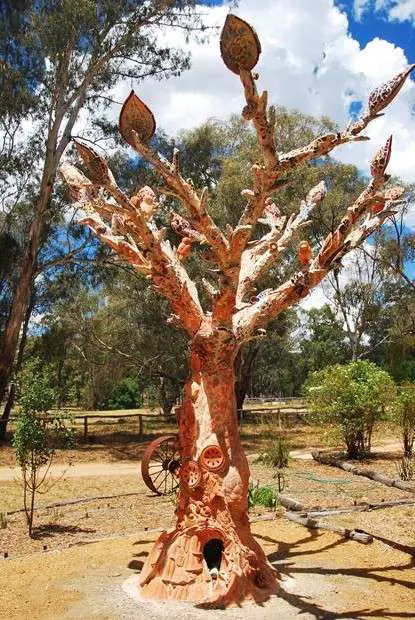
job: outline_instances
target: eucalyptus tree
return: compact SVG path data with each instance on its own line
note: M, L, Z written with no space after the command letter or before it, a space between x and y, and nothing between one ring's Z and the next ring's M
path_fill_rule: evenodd
M57 168L60 160L82 111L91 112L102 108L102 102L108 103L109 94L121 78L136 82L149 76L166 77L178 74L189 66L189 56L180 50L163 45L163 37L157 37L159 29L181 28L185 32L202 28L200 18L196 12L194 0L103 0L97 3L86 0L45 0L39 1L22 3L20 22L26 27L7 31L11 46L29 52L14 60L26 67L28 56L35 59L40 68L30 86L35 98L34 106L30 106L30 116L20 123L19 130L23 137L33 133L37 139L35 147L31 152L30 183L23 193L32 203L32 217L21 259L19 277L13 295L0 347L0 400L9 379L18 342L20 330L29 301L35 275L37 258L45 226L51 217L51 205ZM12 65L9 72L3 72L3 79L13 79ZM4 419L0 431L4 435L6 423ZM9 176L4 182L10 186Z

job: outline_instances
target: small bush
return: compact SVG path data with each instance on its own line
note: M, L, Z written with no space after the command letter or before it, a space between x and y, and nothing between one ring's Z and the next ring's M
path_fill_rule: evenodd
M251 508L256 505L261 505L268 508L275 509L278 503L278 498L277 494L274 489L268 486L259 486L259 482L255 483L251 481L248 488L248 507Z
M17 462L22 472L23 500L29 536L32 536L35 505L35 498L40 488L46 486L47 477L55 451L55 446L66 447L72 447L74 443L74 431L66 425L68 417L61 413L49 411L55 400L55 394L51 386L51 373L49 368L42 365L35 357L26 366L19 377L20 397L19 396L20 409L13 438L13 444Z
M265 464L277 469L282 469L288 467L290 446L286 439L282 437L278 437L270 443L266 451L257 459Z
M119 382L113 390L106 404L106 408L111 410L124 409L131 409L139 407L142 405L142 398L140 394L140 387L138 381L134 378L130 377L126 377Z
M394 400L396 392L395 384L389 374L371 362L361 360L345 365L335 364L312 374L307 382L306 389L309 400L311 417L313 421L322 425L335 424L341 429L348 457L353 459L361 457L365 452L370 452L372 434L375 423L387 416L387 408Z

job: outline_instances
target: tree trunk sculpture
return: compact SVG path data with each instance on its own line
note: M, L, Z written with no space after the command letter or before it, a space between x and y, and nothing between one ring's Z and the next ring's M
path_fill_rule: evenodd
M178 413L179 441L182 463L174 529L162 533L147 558L140 577L142 596L153 599L177 599L220 605L239 604L248 599L264 601L276 590L276 575L250 531L247 509L249 467L239 439L234 386L235 382L234 361L242 343L263 336L265 323L309 294L331 269L339 267L342 257L361 243L396 210L403 193L401 188L381 189L389 178L385 171L390 156L391 138L373 158L370 182L354 203L347 208L338 228L328 235L319 249L302 240L297 247L298 272L284 284L253 296L256 283L293 243L299 230L308 224L312 211L323 201L326 191L324 182L311 189L297 214L287 217L271 199L287 181L290 171L310 160L326 155L337 145L369 139L359 134L397 94L415 64L372 93L363 116L343 131L322 136L303 147L284 154L276 151L273 109L267 107L267 93L258 94L255 83L258 76L252 73L261 50L257 36L249 25L233 15L228 15L221 36L221 53L227 67L240 76L246 100L242 115L254 124L262 154L261 161L252 167L253 187L242 191L245 203L237 227L220 230L209 214L207 188L199 194L190 181L182 178L176 151L171 163L147 145L155 130L154 118L147 106L132 92L126 101L120 114L120 131L125 140L160 174L165 184L157 193L177 197L188 218L173 212L171 226L182 239L177 248L166 238L167 229L158 227L154 218L160 204L152 189L145 187L129 198L117 185L103 157L83 142L75 141L76 148L83 161L88 177L67 162L61 168L74 201L87 213L83 220L99 238L149 279L154 287L170 301L173 312L170 320L185 329L190 341L190 375L185 385L183 403ZM183 265L195 245L207 246L206 259L210 265L203 283L211 301L209 308L202 308L197 289ZM260 238L253 236L258 220L268 225L270 231Z

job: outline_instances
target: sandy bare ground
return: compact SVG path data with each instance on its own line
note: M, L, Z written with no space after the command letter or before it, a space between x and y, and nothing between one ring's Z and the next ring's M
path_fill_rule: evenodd
M135 461L113 462L87 462L75 463L69 466L64 464L53 464L50 471L52 477L59 477L64 476L68 478L103 476L121 476L136 475L140 472L141 462L134 460ZM379 453L384 453L401 450L401 446L400 442L394 441L388 441L373 445L373 451ZM0 481L11 481L16 479L19 475L19 467L0 467ZM297 460L312 460L312 448L303 448L290 451L290 457ZM255 454L248 457L251 461L259 455Z
M115 620L120 619L160 620L176 617L186 620L217 619L242 620L289 620L293 618L308 620L315 618L335 619L340 618L415 618L414 594L415 582L414 558L409 551L395 550L377 540L370 546L343 540L334 534L309 531L294 524L279 520L254 524L256 535L279 574L279 595L262 607L252 606L222 611L202 610L190 605L145 602L132 598L121 588L128 578L130 583L140 570L151 543L157 535L153 532L137 532L136 536L121 537L82 546L2 561L0 573L0 617L10 620L29 618L34 620L79 619Z
M67 478L102 476L121 476L138 475L141 462L134 462L103 462L77 463L69 466L62 464L52 465L50 472L51 476L57 478L63 476ZM18 467L0 467L0 481L8 481L15 480L19 475L20 471Z

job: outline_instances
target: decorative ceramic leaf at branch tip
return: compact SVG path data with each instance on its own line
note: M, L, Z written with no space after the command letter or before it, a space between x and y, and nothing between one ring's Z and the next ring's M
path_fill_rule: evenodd
M376 178L378 177L382 177L384 174L390 159L391 154L392 142L392 134L383 146L377 151L372 160L370 169L372 177Z
M388 81L377 88L369 94L368 105L371 115L376 114L389 105L401 89L409 75L415 67L414 63Z
M156 123L152 112L142 100L138 98L133 90L124 102L121 110L119 120L119 130L122 136L127 143L134 147L135 143L134 137L132 131L136 132L141 142L145 143L149 141L154 134L156 129Z
M229 14L226 19L220 38L220 49L222 58L228 69L237 74L242 70L249 71L253 69L257 63L261 52L261 46L257 35L253 28L246 22L235 15Z
M104 157L100 155L97 151L90 146L77 140L73 139L77 151L87 169L90 180L97 185L104 186L113 185L115 182L112 174Z

